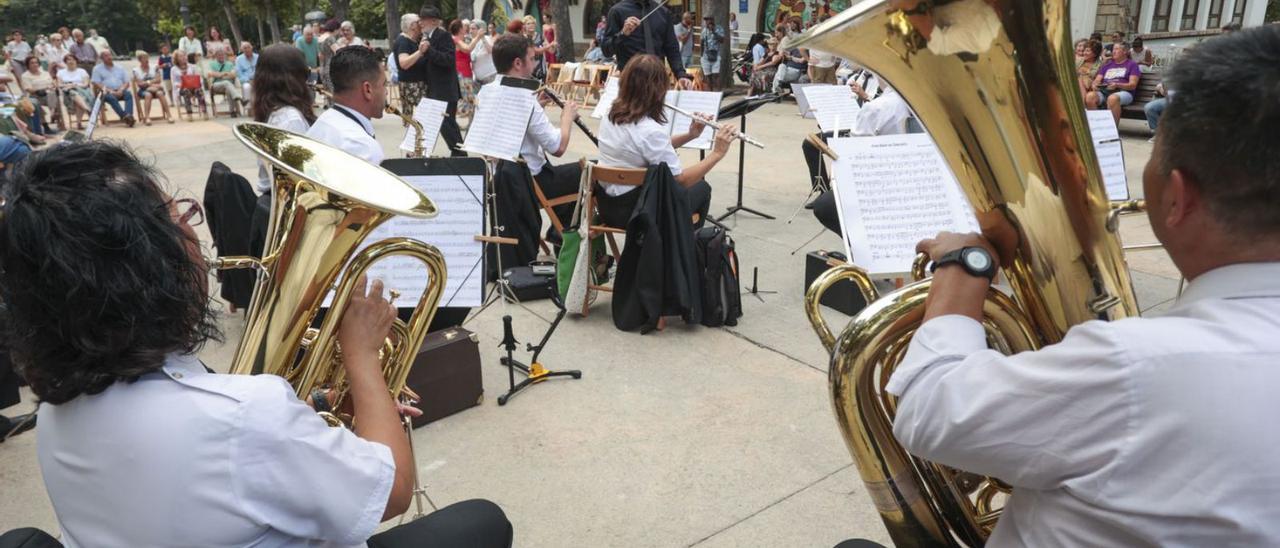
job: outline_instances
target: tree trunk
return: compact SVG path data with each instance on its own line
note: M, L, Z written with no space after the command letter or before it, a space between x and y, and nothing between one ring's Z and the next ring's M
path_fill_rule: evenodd
M266 39L263 11L262 6L259 6L257 10L256 18L259 43L259 51L269 45Z
M724 36L721 46L719 83L721 89L726 89L732 86L733 53L731 50L732 32L729 26L729 14L732 7L733 0L711 0L710 4L713 8L711 13L715 18L715 23L718 28L723 30Z
M332 0L331 5L334 10L333 17L339 20L340 22L348 20L348 16L350 4L350 0Z
M398 0L385 0L386 16L386 26L388 42L390 48L394 48L395 41L400 33L399 17L400 19Z
M267 21L271 34L272 44L281 43L281 37L277 11L273 1L267 1L266 6Z
M235 40L231 49L233 53L238 49L239 45L244 39L240 28L236 19L231 0L220 0L230 29Z
M555 37L559 47L556 53L556 62L571 62L576 60L575 44L572 21L569 8L570 0L551 0L549 7L556 28Z
M181 16L183 26L185 27L190 25L190 9L188 5L188 0L181 0L179 9ZM82 7L88 2L84 2L86 3L81 3Z
M458 18L471 20L475 18L474 13L474 0L457 0L457 10Z

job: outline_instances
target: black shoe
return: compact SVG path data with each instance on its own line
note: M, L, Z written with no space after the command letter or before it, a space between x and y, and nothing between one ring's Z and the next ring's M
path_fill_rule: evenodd
M819 193L806 203L803 205L804 209L809 210L814 209L816 202L826 193Z
M0 416L1 421L0 424L0 443L10 438L32 429L36 426L37 418L35 412L8 418Z

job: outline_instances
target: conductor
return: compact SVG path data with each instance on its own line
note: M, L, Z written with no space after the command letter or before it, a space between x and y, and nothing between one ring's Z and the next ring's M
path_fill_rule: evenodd
M671 71L677 78L677 89L692 89L692 80L686 71L681 58L680 47L669 12L652 0L622 0L610 9L607 16L607 24L601 48L606 56L614 56L619 71L625 68L629 60L635 55L647 53L666 59Z

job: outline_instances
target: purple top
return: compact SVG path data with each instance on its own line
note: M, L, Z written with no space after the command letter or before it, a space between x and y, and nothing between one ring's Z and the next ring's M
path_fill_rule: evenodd
M1096 73L1102 77L1101 85L1104 87L1110 84L1128 84L1131 76L1136 76L1140 78L1141 72L1138 63L1131 59L1127 59L1122 63L1118 63L1113 60L1106 62Z

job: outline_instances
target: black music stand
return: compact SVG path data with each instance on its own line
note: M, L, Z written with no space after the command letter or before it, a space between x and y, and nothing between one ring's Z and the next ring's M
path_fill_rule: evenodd
M770 93L756 96L751 96L729 104L721 108L717 116L718 120L735 117L740 117L740 129L745 135L747 123L747 115L756 109L765 104L777 101L782 95ZM727 208L727 212L714 220L721 221L739 212L750 213L763 218L773 220L773 216L743 205L745 155L746 143L740 140L739 147L737 193L737 200L735 204Z

